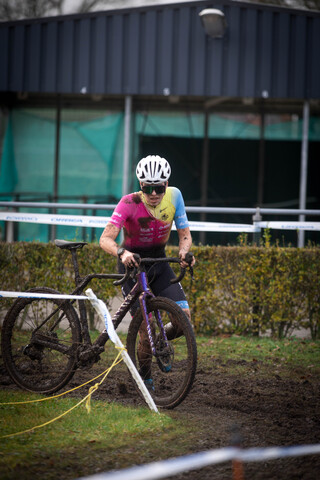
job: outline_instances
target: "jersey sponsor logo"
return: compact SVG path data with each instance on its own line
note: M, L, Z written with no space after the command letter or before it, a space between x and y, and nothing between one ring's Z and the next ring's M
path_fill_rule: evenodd
M140 236L140 242L147 243L149 243L153 241L153 237L148 238L146 237L141 238Z

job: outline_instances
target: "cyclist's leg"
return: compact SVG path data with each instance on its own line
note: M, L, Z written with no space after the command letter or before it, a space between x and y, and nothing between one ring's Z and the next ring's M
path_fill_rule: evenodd
M168 298L176 302L184 312L191 323L191 317L188 303L182 287L180 283L171 284L170 281L176 277L172 269L168 263L163 263L161 264L153 264L148 270L148 278L150 286L154 295ZM137 350L137 355L140 367L139 372L144 380L151 380L151 348L146 323L142 322L139 332L139 342ZM174 318L172 318L172 322L166 325L166 332L168 340L171 340L180 336L182 333L177 325L175 325ZM132 315L140 305L135 305L130 311ZM154 326L152 322L152 318L150 318L150 326L154 334ZM125 294L129 294L130 288L128 289L123 289Z
M139 331L139 341L137 351L137 355L139 363L139 372L142 378L146 380L151 378L151 364L152 360L151 357L152 353L148 334L146 322L142 321ZM151 318L149 319L151 320L150 325L154 335L154 326Z
M191 324L191 315L188 303L186 299L182 300L177 298L181 298L184 294L183 290L177 289L178 284L173 284L166 289L162 291L159 295L160 296L171 299L182 309ZM172 322L166 325L166 334L169 341L180 336L182 332L180 331L178 327L174 325L174 319L172 319Z
M183 311L191 323L191 315L188 303L182 285L179 283L175 283L171 284L170 281L176 277L172 269L168 263L164 263L166 264L161 264L161 270L157 276L154 280L151 285L153 293L157 296L168 298L174 301ZM166 326L166 332L168 340L179 337L181 333L174 325L174 320L172 325L168 324Z

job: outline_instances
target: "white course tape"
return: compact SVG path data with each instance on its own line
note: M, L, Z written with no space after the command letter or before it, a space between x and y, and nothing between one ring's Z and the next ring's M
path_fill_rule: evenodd
M54 294L50 294L31 292L16 292L4 291L0 291L0 297L5 297L26 298L47 298L58 299L85 300L89 299L85 296L81 295L74 295Z
M312 445L304 445L298 446L280 447L258 448L253 448L246 450L242 450L241 453L236 457L244 461L250 462L255 461L269 460L287 457L293 457L316 454L320 454L320 444L316 444Z
M18 222L35 223L56 225L77 226L83 227L104 228L110 219L110 217L87 216L69 215L65 215L45 214L37 213L33 214L29 213L4 212L0 212L0 220Z
M286 230L291 230L320 231L320 222L269 221L257 222L253 225L247 224L219 223L220 222L205 222L189 221L189 226L191 231L213 232L238 232L251 233L260 232L262 228ZM14 212L0 212L0 220L16 222L37 223L44 224L101 228L105 228L111 217L86 216L74 215L65 215L20 213ZM175 224L171 229L176 230Z
M89 299L96 311L105 323L109 337L114 344L121 349L125 349L114 328L110 314L104 302L98 299L91 289L86 289L86 296L76 295L50 294L30 292L20 292L0 291L0 297L33 298L42 298L65 299L74 299L87 300ZM144 397L150 409L159 414L158 410L151 396L126 350L122 350L121 354Z
M221 223L211 222L203 222L189 221L190 230L194 231L215 232L236 232L253 233L261 231L260 227L256 225L244 224Z
M320 222L307 222L281 221L268 221L264 222L259 222L255 223L262 228L276 229L283 230L301 230L320 231Z
M28 213L6 212L0 212L0 220L17 222L35 223L57 225L74 226L98 228L105 228L111 217L82 216L76 215L65 215L43 214L38 213L34 214ZM260 227L255 225L243 224L235 224L208 222L203 222L189 221L189 226L191 231L218 232L241 232L252 233L260 231ZM176 230L176 228L173 224L172 230Z
M96 474L88 477L82 477L77 480L153 480L167 478L178 474L184 472L232 460L237 460L249 462L265 460L291 456L300 456L320 453L320 444L316 445L309 445L286 447L254 448L243 450L239 448L231 447L207 451L143 465L113 472Z
M232 447L227 447L221 449L208 451L166 460L121 470L114 472L97 474L87 477L81 477L77 480L152 480L166 478L173 476L179 473L204 467L210 465L224 462L232 460L240 449Z
M104 302L98 299L91 289L87 289L86 293L90 301L97 312L102 319L105 323L108 335L112 341L118 348L123 349L124 347L114 328L111 318L110 314ZM138 372L129 355L126 350L122 350L121 354L129 370L137 384L151 410L156 411L154 412L159 413L157 408L151 396Z

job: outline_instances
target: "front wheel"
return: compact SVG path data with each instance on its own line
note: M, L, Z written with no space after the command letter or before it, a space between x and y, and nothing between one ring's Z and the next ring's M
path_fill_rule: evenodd
M127 351L144 380L149 380L150 386L149 390L157 407L172 409L182 402L191 388L195 376L197 361L197 351L196 342L192 326L183 311L171 300L160 297L147 299L147 310L152 332L152 336L156 351L152 353L149 341L145 334L141 339L141 334L145 329L143 323L143 318L140 308L135 314L130 325L127 338ZM167 343L164 338L159 317L159 312L164 329L171 332ZM175 334L171 335L173 330Z
M2 328L2 355L6 369L16 384L29 391L43 393L52 393L62 388L72 377L76 369L77 353L77 348L81 340L80 326L78 317L70 302L61 299L37 298L18 298L6 314ZM30 292L48 294L59 294L54 290L44 287L30 290Z

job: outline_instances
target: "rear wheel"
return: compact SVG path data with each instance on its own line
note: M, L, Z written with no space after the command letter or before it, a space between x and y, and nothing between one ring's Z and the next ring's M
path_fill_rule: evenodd
M136 313L130 325L127 338L127 349L130 356L144 380L152 379L149 388L150 393L156 405L165 408L174 408L185 398L191 387L195 376L197 361L197 351L195 338L192 326L183 311L171 300L165 298L158 297L147 299L147 309L151 325L152 335L155 346L155 353L151 352L149 341L140 342L139 328L143 327L143 318L140 308ZM158 318L157 313L159 311L164 328L168 324L167 330L171 332L168 342L165 341ZM176 334L176 339L172 333L173 329Z
M62 299L30 298L21 298L16 300L6 315L2 329L2 352L3 360L8 372L16 384L29 391L44 393L52 393L62 388L72 377L76 369L77 353L77 348L81 340L80 326L77 314L71 304ZM34 293L59 294L57 291L45 287L29 290Z

